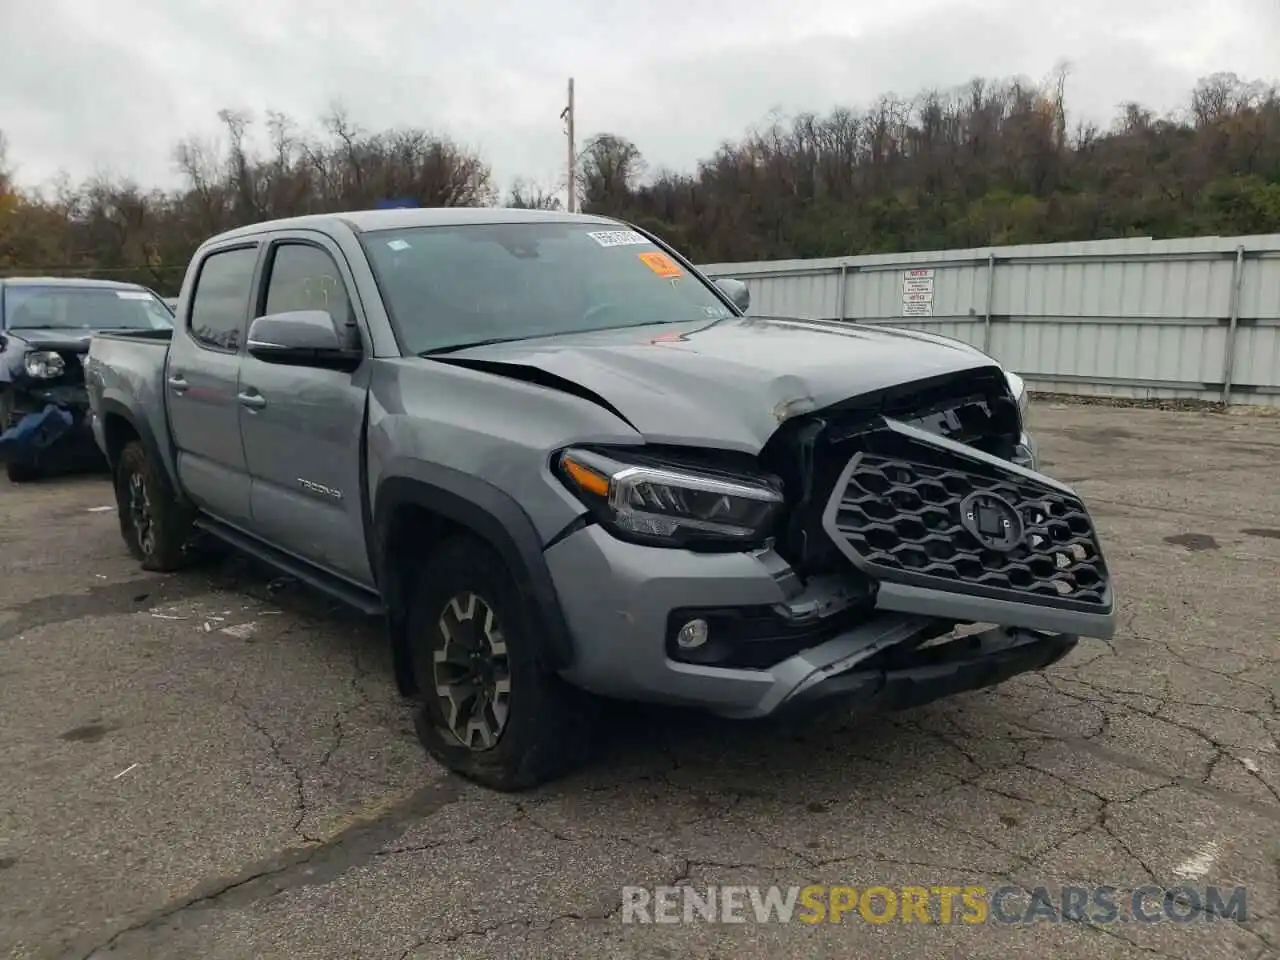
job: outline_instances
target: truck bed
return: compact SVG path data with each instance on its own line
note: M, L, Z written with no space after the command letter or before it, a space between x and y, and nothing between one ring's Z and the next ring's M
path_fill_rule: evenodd
M104 431L113 412L128 412L134 423L150 431L148 439L166 460L169 450L166 399L164 385L167 355L173 330L146 330L96 334L91 340L86 363L86 382L92 411L101 423L94 429L100 446L104 445Z

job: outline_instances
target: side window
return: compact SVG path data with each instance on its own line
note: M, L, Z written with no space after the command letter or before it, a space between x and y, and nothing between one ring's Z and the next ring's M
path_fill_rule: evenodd
M265 313L270 314L299 310L326 310L340 328L348 322L350 309L347 292L337 265L327 252L315 246L297 243L286 243L278 246L274 254L267 289Z
M256 246L215 253L206 258L201 268L191 305L189 326L191 334L198 342L207 346L234 351L239 349L247 319L253 276L258 254Z

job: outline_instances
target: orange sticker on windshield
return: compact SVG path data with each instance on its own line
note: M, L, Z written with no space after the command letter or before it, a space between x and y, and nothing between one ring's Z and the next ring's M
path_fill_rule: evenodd
M646 252L638 255L640 260L662 279L674 279L683 275L679 266L669 257L665 254L660 252Z

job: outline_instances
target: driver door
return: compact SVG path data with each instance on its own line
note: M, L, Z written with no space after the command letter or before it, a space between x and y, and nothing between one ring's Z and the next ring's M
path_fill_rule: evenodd
M368 361L352 372L265 362L245 353L240 378L240 425L250 483L250 498L254 529L274 546L364 587L373 585L364 530L360 454L367 395ZM307 309L325 309L340 326L354 315L359 330L364 319L350 293L355 287L343 254L325 239L302 232L276 235L267 250L262 285L253 316Z

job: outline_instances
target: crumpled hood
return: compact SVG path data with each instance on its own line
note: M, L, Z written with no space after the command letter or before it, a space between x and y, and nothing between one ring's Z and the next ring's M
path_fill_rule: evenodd
M758 452L784 420L846 399L907 382L984 367L998 367L993 360L962 341L898 329L821 321L737 318L709 323L666 324L486 345L439 356L433 360L526 378L530 368L578 385L605 400L650 441L704 445Z

